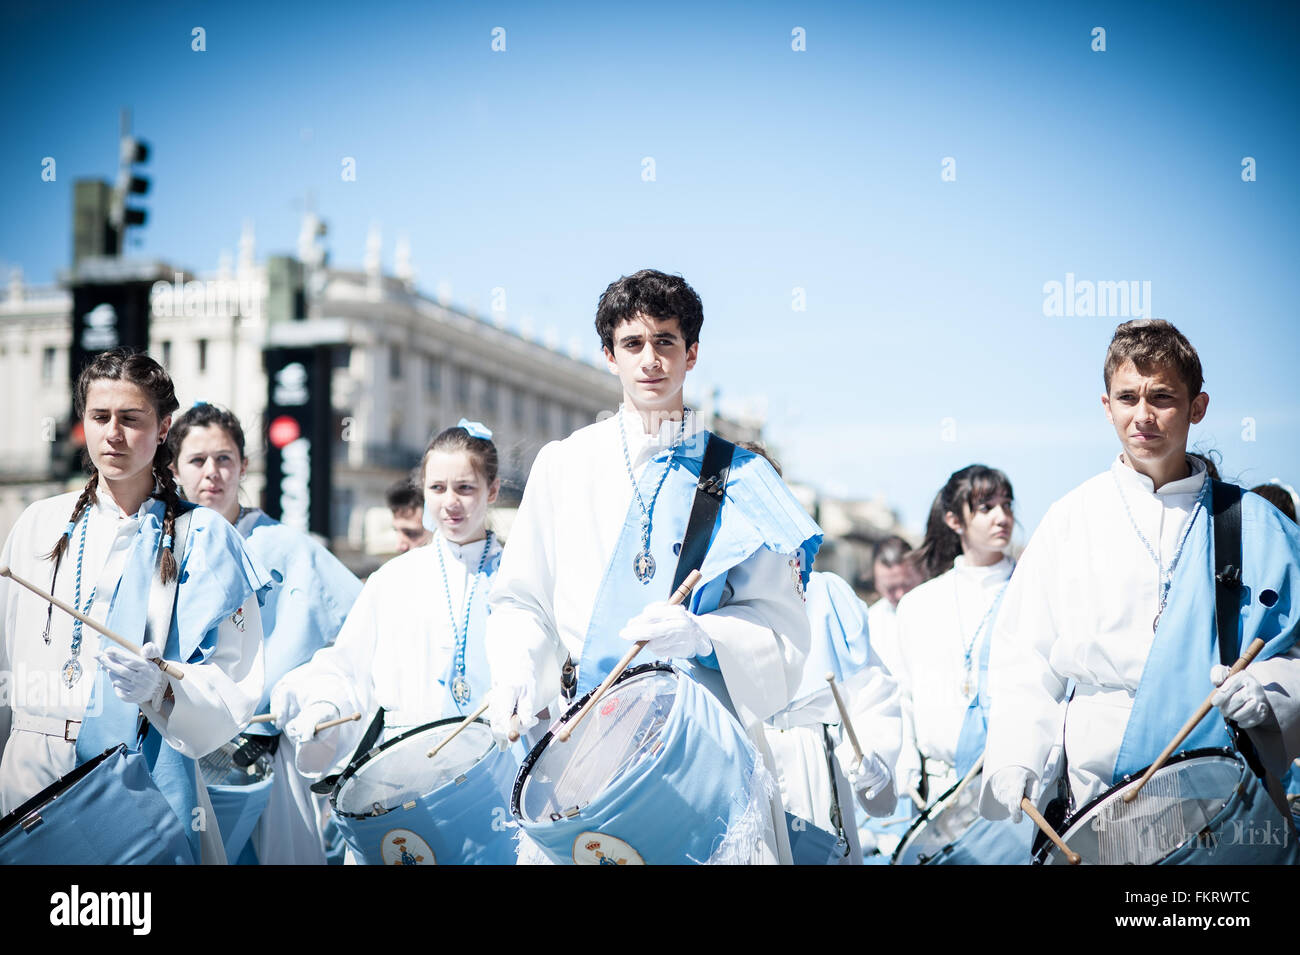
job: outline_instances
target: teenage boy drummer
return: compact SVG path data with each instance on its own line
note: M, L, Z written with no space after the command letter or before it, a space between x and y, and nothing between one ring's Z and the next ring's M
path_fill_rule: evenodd
M1198 353L1173 325L1159 320L1137 320L1118 326L1105 359L1103 407L1120 440L1121 452L1106 470L1052 505L1024 553L1011 580L994 633L989 670L991 706L981 808L987 818L1019 817L1021 796L1036 796L1047 781L1039 778L1051 752L1062 740L1060 708L1070 679L1076 686L1067 706L1063 737L1073 807L1080 807L1122 778L1151 764L1215 685L1218 713L1205 718L1182 746L1183 750L1230 745L1225 718L1247 730L1265 764L1281 776L1300 749L1300 666L1296 646L1300 591L1300 532L1264 501L1246 493L1241 502L1243 580L1239 645L1229 649L1232 660L1258 636L1268 644L1250 668L1224 681L1216 630L1211 488L1204 464L1186 453L1190 426L1203 420L1208 404Z
M515 710L525 730L561 693L561 667L567 657L577 664L577 696L598 685L634 640L650 641L636 662L676 659L731 708L762 754L761 723L787 705L798 683L811 640L802 591L822 535L764 458L742 449L734 450L719 519L701 569L702 581L684 606L668 606L677 558L693 503L708 433L683 404L682 383L696 362L703 314L699 297L682 278L647 269L611 283L599 300L596 323L608 366L623 385L623 403L616 414L542 448L536 459L492 589L486 639L494 686L491 716L495 732L503 736ZM781 809L756 792L768 785L757 779L755 797L771 815L756 858L770 862L789 858Z

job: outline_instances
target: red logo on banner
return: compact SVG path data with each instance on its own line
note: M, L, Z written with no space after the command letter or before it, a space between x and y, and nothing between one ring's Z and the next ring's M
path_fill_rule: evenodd
M301 436L301 429L296 419L286 415L282 415L273 420L270 424L268 430L268 436L271 443L277 448L282 449L297 439Z

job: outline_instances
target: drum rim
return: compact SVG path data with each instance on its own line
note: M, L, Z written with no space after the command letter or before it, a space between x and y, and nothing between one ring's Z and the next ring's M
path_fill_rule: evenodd
M1148 765L1123 777L1063 820L1059 832L1063 839L1075 824L1108 798L1141 777L1151 767ZM1180 751L1167 759L1160 769L1190 760L1211 757L1229 758L1235 761L1246 774L1252 771L1241 754L1231 747L1203 747L1198 749ZM1049 840L1032 858L1032 864L1041 865L1051 851L1057 848Z
M923 823L928 822L934 811L940 807L946 799L962 786L963 779L958 779L935 800L930 806L926 807L904 833L891 856L890 865L901 864L897 862L899 855L907 844L908 839ZM982 769L978 775L982 777ZM968 786L973 783L972 779Z
M372 749L348 765L335 782L329 797L331 809L343 816L359 819L374 818L371 814L352 813L338 808L337 797L346 781L352 778L360 768L373 759L378 757L384 750L412 736L420 734L432 728L447 725L458 725L464 722L464 717L450 717L429 722L408 730ZM418 798L423 798L439 791L449 784L444 784ZM477 724L491 727L484 719L480 718L472 721Z
M598 689L599 685L573 703L565 713L547 731L530 751L521 764L511 791L509 806L512 817L522 825L544 825L551 820L525 820L522 814L520 799L525 779L552 740L555 728L565 723L582 708ZM611 690L626 681L649 672L659 670L669 672L680 678L683 673L670 663L663 661L654 661L627 668L611 686Z
M129 750L124 742L109 747L102 753L74 768L38 792L0 819L0 838L7 836L25 817L44 808L85 778L97 767L121 751L125 754Z

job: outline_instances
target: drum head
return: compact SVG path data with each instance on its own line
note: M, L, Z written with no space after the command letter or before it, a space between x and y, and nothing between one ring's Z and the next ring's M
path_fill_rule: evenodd
M980 817L978 806L983 772L976 774L962 786L960 781L943 794L910 828L896 849L890 863L896 865L916 865L936 856L947 846L957 841Z
M679 676L670 668L657 666L647 671L636 672L615 684L585 718L567 742L560 742L547 735L526 765L518 805L521 816L531 822L546 821L569 810L584 807L641 762L657 753L660 735L676 699ZM581 701L570 710L571 715L582 705Z
M1215 751L1205 756L1202 752L1177 755L1155 774L1131 804L1122 802L1123 794L1137 785L1140 773L1115 786L1068 819L1060 835L1070 848L1081 856L1083 864L1130 865L1154 865L1200 833L1229 802L1243 777L1244 765L1232 752ZM1068 864L1055 846L1050 844L1040 857L1044 864Z
M454 719L412 730L390 741L355 764L339 782L333 805L338 811L357 816L373 815L396 808L427 795L464 775L495 748L489 727L481 722L472 723L430 759L427 752L458 727L462 720Z

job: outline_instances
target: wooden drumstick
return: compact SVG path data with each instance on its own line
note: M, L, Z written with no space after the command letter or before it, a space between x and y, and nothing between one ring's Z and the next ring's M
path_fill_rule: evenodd
M355 712L351 715L326 721L316 724L313 730L313 735L317 734L326 729L349 722L357 721L361 719L361 712Z
M569 721L562 724L555 732L555 738L562 742L567 741L576 727L626 669L634 658L646 645L648 641L636 641L585 704ZM680 605L703 577L698 570L692 570L668 600L668 605Z
M951 799L955 799L983 768L984 756L982 753L979 758L966 774L962 778L952 793Z
M825 678L828 683L837 708L839 712L855 757L855 765L861 764L863 757L863 752L851 723L848 712L839 693L833 672L828 672Z
M517 742L521 736L520 721L517 711L514 711L510 718L507 738L510 743Z
M275 722L275 714L269 713L253 715L247 722L249 724L260 722Z
M1055 830L1040 813L1028 797L1022 797L1021 804L1022 809L1048 837L1066 857L1071 865L1078 865L1081 861L1081 857L1067 846Z
M1157 771L1161 768L1178 747L1214 707L1212 700L1219 688L1215 688L1207 697L1195 713L1184 725L1142 776L1137 785L1124 793L1121 798L1126 803L1131 803ZM1265 647L1265 640L1257 637L1231 667L1225 680L1244 669L1258 654Z
M64 602L53 596L34 584L13 573L8 566L0 566L0 577L8 578L30 591L39 597L62 610L119 645L129 652L155 663L161 670L178 681L185 678L182 670L173 664L160 658L145 658L141 648Z
M454 730L427 752L427 757L432 758L449 742L485 713L489 705L486 700L478 709L463 720Z

